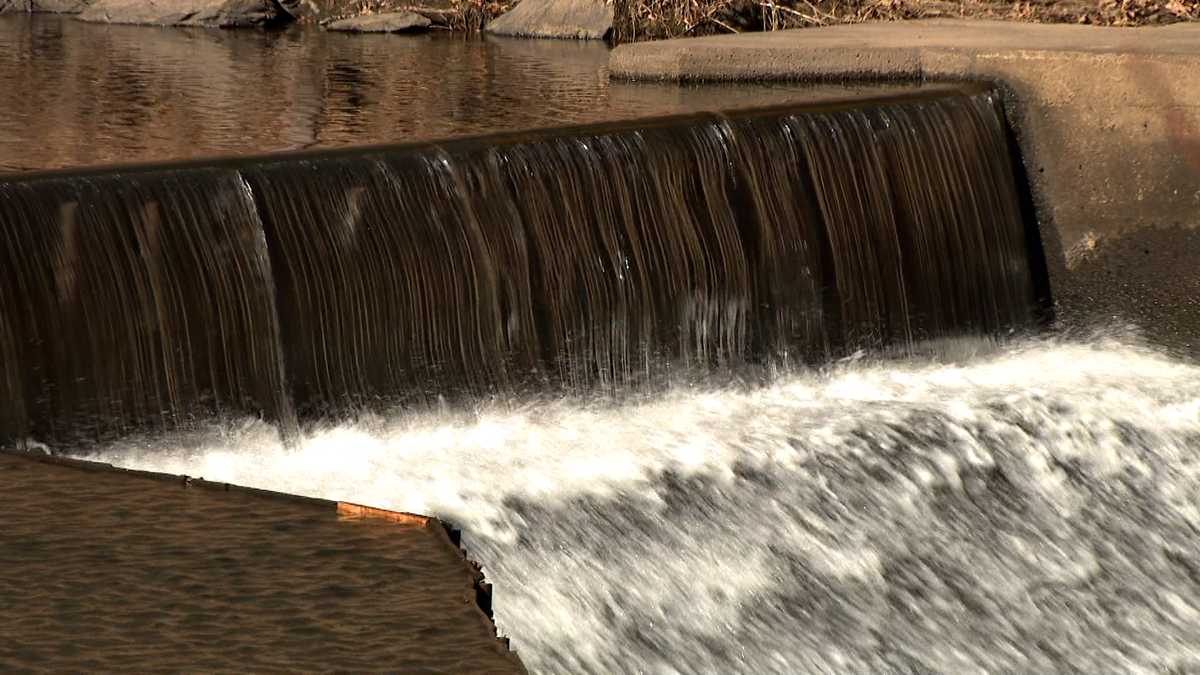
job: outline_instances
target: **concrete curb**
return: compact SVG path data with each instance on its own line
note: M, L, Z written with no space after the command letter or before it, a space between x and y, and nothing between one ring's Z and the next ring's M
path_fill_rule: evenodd
M1069 328L1117 322L1138 324L1157 344L1190 358L1200 358L1200 274L1194 272L1200 249L1200 23L1130 29L983 21L934 20L867 24L627 45L615 49L609 65L614 76L629 79L726 81L745 80L981 80L996 83L1004 92L1035 202L1059 318Z

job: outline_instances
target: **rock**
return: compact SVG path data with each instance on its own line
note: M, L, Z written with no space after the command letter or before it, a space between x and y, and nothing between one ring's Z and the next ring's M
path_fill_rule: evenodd
M0 14L11 12L34 13L58 13L73 14L81 12L90 4L90 0L0 0Z
M410 10L430 20L432 26L448 28L453 28L457 18L461 16L456 10L430 7L414 6Z
M614 16L612 5L600 0L522 0L514 9L492 21L486 29L490 34L550 38L604 39L612 29Z
M83 11L91 4L91 0L30 0L30 4L34 6L33 11L38 12L54 13L77 14Z
M413 12L395 12L382 14L359 16L342 19L329 23L326 28L332 31L367 33L392 33L422 31L429 27L431 23L429 18Z
M261 26L290 21L292 17L275 0L227 0L220 7L218 11L217 25L221 27L242 27Z
M319 20L322 14L322 7L323 2L320 4L314 0L278 0L282 8L296 21L311 22Z
M291 16L274 0L95 0L93 4L83 11L78 18L89 22L170 26L243 27L268 25L290 20Z

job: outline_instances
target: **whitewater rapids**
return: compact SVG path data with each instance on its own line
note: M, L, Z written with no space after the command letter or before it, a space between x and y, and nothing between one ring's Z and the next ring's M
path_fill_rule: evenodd
M1200 667L1200 368L1115 338L1081 343L1039 339L905 360L851 361L746 387L695 386L625 401L487 402L470 411L408 411L308 430L298 444L285 448L274 428L259 422L216 425L202 432L130 439L98 449L90 458L125 466L436 515L464 529L464 545L495 587L495 620L531 671L616 673L977 672L987 671L1181 672Z

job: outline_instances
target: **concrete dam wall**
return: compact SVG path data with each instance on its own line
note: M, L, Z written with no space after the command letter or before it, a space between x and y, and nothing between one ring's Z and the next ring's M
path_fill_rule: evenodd
M1036 325L1045 274L1022 209L999 96L975 85L917 91L910 95L717 115L700 115L448 142L172 165L27 174L0 179L3 282L0 292L0 385L8 401L1 435L84 443L148 426L170 428L217 416L261 415L288 430L297 418L322 418L382 405L422 405L447 399L647 390L684 378L737 375L963 335L997 335Z

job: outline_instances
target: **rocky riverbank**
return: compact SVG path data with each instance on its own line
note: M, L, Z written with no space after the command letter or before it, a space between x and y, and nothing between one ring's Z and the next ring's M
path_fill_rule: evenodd
M143 0L0 0L0 12L49 12L74 14L86 22L219 27L272 27L294 22L315 23L355 32L404 32L435 29L475 32L484 29L502 35L562 38L607 39L618 43L670 38L926 18L964 18L1132 27L1200 20L1200 0L635 0L157 0L151 4Z
M152 3L141 0L0 0L0 13L14 12L70 14L88 22L166 26L194 26L227 28L250 27L275 27L295 22L328 24L341 21L351 22L342 25L344 29L366 32L396 32L401 24L406 29L438 28L469 31L481 29L493 18L507 11L513 3L503 0L306 0L157 0Z

